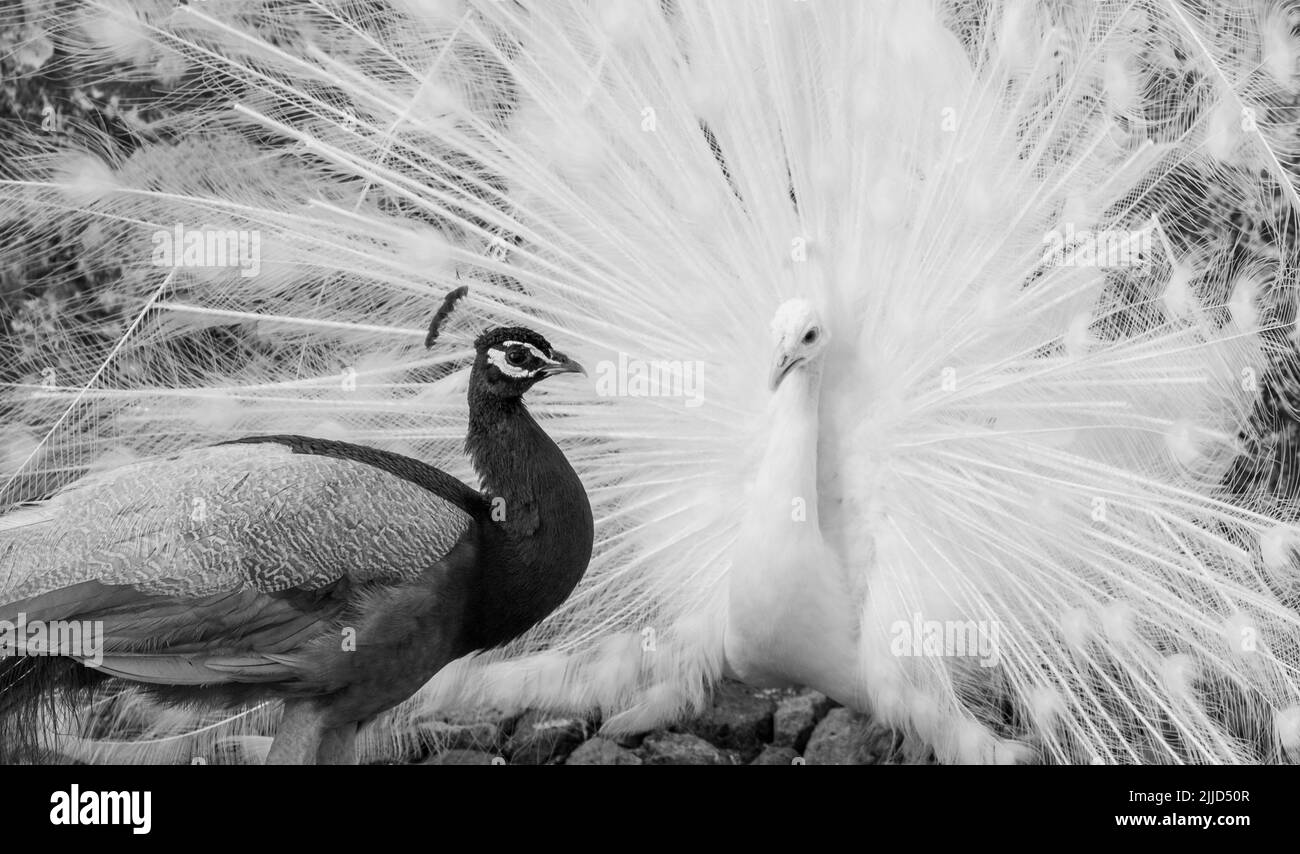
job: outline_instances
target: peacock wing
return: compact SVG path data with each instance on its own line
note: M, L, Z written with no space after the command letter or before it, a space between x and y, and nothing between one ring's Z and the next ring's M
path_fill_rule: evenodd
M292 673L294 650L346 607L354 586L411 582L427 571L443 571L439 561L473 530L473 517L454 491L446 497L433 491L441 472L394 454L369 463L344 456L351 447L332 442L313 449L273 439L211 447L135 464L83 479L43 504L9 515L0 534L0 601L0 619L97 621L102 624L106 671L168 684L279 680Z

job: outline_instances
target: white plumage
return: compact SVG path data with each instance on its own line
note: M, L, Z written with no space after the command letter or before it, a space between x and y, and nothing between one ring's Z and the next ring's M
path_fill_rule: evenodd
M764 428L769 442L757 467L730 562L724 652L728 671L749 684L764 687L809 685L848 705L866 708L865 692L858 666L858 615L850 578L838 555L823 539L818 500L817 472L818 416L822 361L829 336L815 310L803 300L790 300L779 308L771 326L776 345L770 376L772 396Z
M79 230L81 264L121 270L100 301L113 319L89 330L61 326L36 337L4 402L10 453L6 501L32 497L85 471L244 434L293 432L372 444L426 460L462 477L464 322L432 356L418 346L430 312L448 288L470 281L478 320L526 325L565 340L592 370L594 388L542 390L536 409L583 479L597 519L597 549L585 581L561 609L519 643L447 667L412 703L372 727L370 750L391 755L440 707L471 702L600 712L611 730L643 729L699 707L728 664L743 676L810 682L927 740L946 761L1275 761L1300 742L1294 514L1288 500L1238 476L1261 466L1257 412L1275 364L1292 358L1294 247L1284 243L1245 258L1205 225L1215 209L1261 211L1279 234L1296 233L1295 140L1286 121L1296 87L1294 22L1278 8L1222 3L704 2L203 2L114 0L49 11L45 26L81 68L157 82L183 110L123 112L139 146L129 153L74 151L32 135L7 144L24 155L22 176L2 182L6 207L36 238ZM98 756L164 759L267 726L272 709L221 723L120 705L120 716L149 723L140 741L69 744ZM812 305L831 337L799 381L767 391L773 311L792 296ZM199 233L234 230L236 263L214 264L208 246L160 260L158 249L178 224ZM903 636L920 625L996 640L996 666ZM827 657L813 659L813 629L825 631Z

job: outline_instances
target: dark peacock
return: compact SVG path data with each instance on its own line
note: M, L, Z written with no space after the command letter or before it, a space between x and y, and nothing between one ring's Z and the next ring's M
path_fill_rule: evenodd
M108 679L142 683L165 702L234 707L267 698L284 698L284 715L267 761L279 763L353 763L357 727L406 699L447 663L472 651L494 648L522 634L562 603L582 577L592 553L593 519L583 484L558 447L530 415L521 397L535 384L552 375L586 371L530 329L497 327L478 336L468 389L469 419L466 447L486 491L481 494L438 468L401 455L351 443L292 435L252 436L84 477L52 498L3 517L6 535L0 550L0 620L100 622L103 647L92 652L37 641L0 664L0 761L42 758L38 719L52 698L82 699ZM450 294L428 333L430 344L462 288Z

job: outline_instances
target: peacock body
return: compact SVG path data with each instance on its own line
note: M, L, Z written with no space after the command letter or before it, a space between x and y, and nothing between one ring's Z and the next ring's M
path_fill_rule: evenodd
M722 674L812 684L923 739L948 761L1249 762L1291 759L1300 742L1296 527L1286 456L1268 437L1294 357L1296 20L1280 5L1221 2L646 2L115 2L33 3L24 24L55 45L50 64L99 81L148 82L151 92L120 99L111 133L22 131L6 143L5 212L23 247L72 241L77 261L50 276L105 269L111 286L68 304L89 323L33 322L4 397L6 504L39 498L77 478L241 436L291 434L357 443L428 461L465 481L467 323L453 322L432 354L418 347L431 301L468 282L477 325L526 326L570 342L594 363L592 387L538 388L534 409L585 485L596 523L591 566L569 599L515 642L455 661L369 732L368 755L400 753L436 710L466 703L592 711L610 731L645 729L700 707ZM82 713L77 755L158 760L208 749L212 741L267 733L274 708L217 717L154 707L130 692ZM791 297L805 301L828 335L816 358L771 391L773 313ZM1224 236L1220 212L1246 212L1271 238L1255 246ZM782 605L777 589L797 590L825 613ZM955 650L943 639L954 629L991 648Z
M850 707L865 708L869 706L860 673L856 642L859 635L858 616L850 575L823 536L818 507L817 460L819 395L822 363L828 335L814 307L797 298L780 306L772 322L776 348L768 381L772 393L765 428L768 438L745 517L741 523L728 577L724 658L729 672L749 684L764 687L812 686Z
M511 641L559 605L581 578L591 554L592 519L581 481L521 403L522 393L544 378L583 370L529 329L491 329L476 341L478 356L470 379L468 449L489 492L483 495L432 466L378 449L299 436L256 436L121 467L78 480L46 501L6 515L0 570L4 625L90 625L92 637L45 630L35 644L23 636L0 667L0 728L6 760L46 758L49 745L22 729L50 695L84 702L104 677L146 686L166 702L228 708L271 699L284 700L283 716L268 758L279 763L354 762L356 728L408 698L450 660Z

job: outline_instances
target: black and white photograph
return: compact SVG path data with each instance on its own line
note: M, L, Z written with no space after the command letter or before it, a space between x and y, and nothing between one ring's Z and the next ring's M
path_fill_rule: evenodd
M93 766L149 766L154 795L215 765L368 765L381 775L400 765L1262 766L1300 763L1300 1L1284 0L3 0L0 4L0 764L41 774L33 828L118 823L149 834L144 798L115 799ZM1066 770L974 773L1100 781L1123 793L1088 810L1097 826L1175 825L1226 839L1249 827L1267 787ZM859 771L871 788L917 773L932 787L959 771ZM270 788L280 772L249 770L239 778Z

